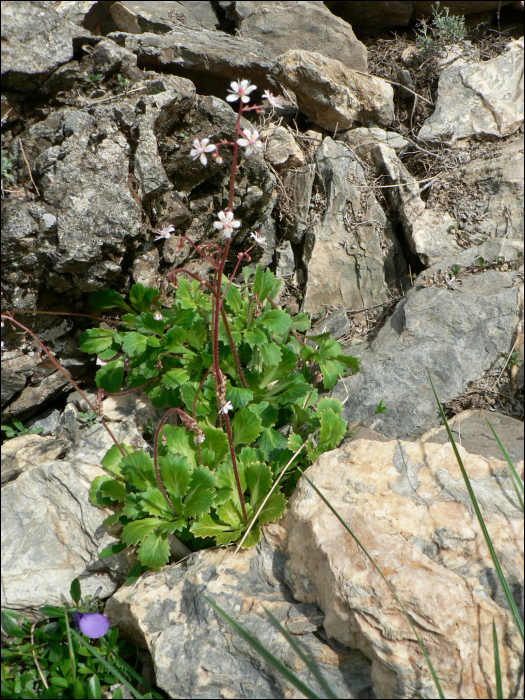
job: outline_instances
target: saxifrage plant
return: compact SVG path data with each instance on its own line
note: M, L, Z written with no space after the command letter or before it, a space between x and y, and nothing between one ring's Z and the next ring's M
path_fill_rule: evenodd
M198 246L186 237L179 238L179 247L188 242L213 271L210 281L182 267L170 271L156 290L139 284L131 286L128 302L113 290L92 293L91 306L100 309L119 308L125 311L116 329L96 328L84 332L79 340L84 351L97 354L99 397L143 390L157 407L169 407L154 435L153 456L124 444L112 446L101 463L108 474L94 479L89 497L96 506L114 506L116 512L105 520L105 525L122 524L121 542L102 552L105 557L129 545L137 546L139 564L156 570L169 561L171 534L185 541L201 538L202 544L226 545L240 540L260 508L243 547L257 543L261 525L279 518L299 475L297 466L307 466L325 451L338 446L346 431L340 402L326 398L317 402L317 381L329 390L348 369L358 371L358 359L342 354L341 346L326 333L306 339L300 335L310 327L306 313L292 317L272 302L281 284L269 270L243 268L242 281L236 276L243 261L250 262L250 250L266 241L254 231L252 246L238 255L230 280L224 274L233 230L239 227L232 210L239 145L249 155L263 147L257 131L239 127L242 113L262 107L245 107L254 86L244 81L233 83L229 101L240 100L233 142L210 144L208 139L195 140L190 155L206 166L208 153L220 163L219 146L234 146L228 205L213 226L224 235L224 247L211 243ZM259 509L279 473L306 439L307 443L283 483ZM169 238L174 228L167 225L157 229L157 240ZM266 92L265 97L274 109L281 100ZM177 413L180 425L165 424L168 417Z

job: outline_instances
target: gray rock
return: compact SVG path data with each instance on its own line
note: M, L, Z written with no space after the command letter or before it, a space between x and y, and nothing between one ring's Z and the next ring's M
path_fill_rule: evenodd
M58 370L54 370L54 366L45 370L46 374L43 378L39 377L39 373L32 375L32 383L24 387L19 396L12 401L9 405L5 407L2 414L3 420L12 416L29 417L35 413L39 407L47 402L57 398L69 384L68 380Z
M180 26L166 35L158 35L150 33L136 34L114 32L109 35L114 41L135 53L140 64L149 70L165 73L170 73L190 78L200 94L225 96L230 82L246 76L262 90L272 87L266 75L274 68L274 62L262 44L252 40L230 35L219 31L196 30L189 27Z
M338 60L327 58L319 53L302 50L291 50L278 57L275 72L280 82L295 93L299 109L317 124L328 131L344 131L355 126L357 122L364 126L386 126L394 120L393 90L390 84L379 78L361 74L347 67Z
M101 468L76 459L71 461L50 461L36 465L2 488L2 541L3 555L2 606L29 613L44 605L59 605L70 601L70 584L75 577L80 577L83 595L93 594L102 585L102 597L110 595L127 572L127 561L122 553L100 561L97 553L118 540L102 526L102 522L112 511L90 505L88 498L91 480L104 473Z
M293 243L300 243L304 237L304 233L308 224L308 217L313 186L315 175L315 164L308 164L302 167L283 173L283 181L286 192L289 198L289 217L292 220L285 219L285 228L287 238Z
M388 184L400 185L385 189L385 195L392 208L403 225L404 232L412 250L426 266L438 261L445 255L461 249L455 235L456 222L448 213L443 211L427 209L420 196L419 187L416 179L410 174L392 148L383 144L378 144L371 147L371 157L376 166L388 179Z
M278 170L290 168L300 168L305 165L305 158L303 153L291 132L284 127L280 126L272 129L267 129L262 132L262 137L267 136L265 146L265 159L273 165Z
M198 29L215 30L218 23L217 17L213 9L213 3L204 1L190 2L179 2L165 1L158 3L124 0L121 2L115 3L109 8L109 12L119 31L134 33L150 32L160 34L165 34L171 31L179 29L181 25Z
M79 413L78 409L73 404L68 403L61 415L55 432L56 436L67 440L70 445L76 441L80 427L80 423L78 419Z
M459 413L448 421L456 443L460 445L471 454L478 454L490 460L504 458L486 420L490 422L514 465L524 458L524 449L523 422L504 414L485 410L473 409ZM445 425L432 429L423 434L417 442L428 442L442 444L448 443L449 440Z
M105 612L111 623L147 647L152 655L158 685L171 697L299 698L303 696L268 664L219 617L202 597L201 593L211 598L262 642L272 653L318 693L323 693L313 677L264 614L263 606L272 612L316 664L339 698L370 697L370 664L362 654L321 639L323 616L315 605L297 603L290 596L285 583L284 556L279 552L280 538L274 534L255 547L240 551L225 568L219 565L227 553L223 550L205 550L193 555L184 563L166 567L141 579L133 589L122 587L107 603Z
M275 275L279 278L291 278L295 270L295 258L292 247L289 241L284 241L280 247L276 249L276 266Z
M2 407L17 393L25 387L27 380L33 373L39 360L35 353L28 354L23 352L18 348L11 351L6 349L2 354L1 385L1 393Z
M252 13L240 22L240 36L260 42L265 48L270 56L274 58L292 49L303 49L307 47L314 47L326 57L336 59L351 69L367 72L367 49L356 37L350 25L332 14L322 5L309 2L255 2Z
M326 208L319 221L312 224L305 234L304 260L307 268L307 285L302 310L314 314L319 314L325 304L347 309L359 309L388 300L388 289L386 281L386 268L395 264L395 256L399 252L387 218L371 192L353 185L365 184L363 167L349 149L327 137L316 154L317 171L322 182L326 198Z
M51 437L45 437L40 434L30 434L17 437L6 441L2 446L1 467L1 484L15 479L23 472L34 467L39 464L57 459L64 454L69 444L68 440L55 439Z
M428 207L447 206L457 212L457 223L461 230L461 235L475 245L488 238L496 238L523 239L524 204L523 189L524 158L523 153L523 137L517 134L513 139L504 142L500 148L489 158L483 155L476 157L476 151L472 152L473 158L465 164L444 173L433 186L427 203Z
M339 138L342 140L355 151L358 156L368 161L369 154L372 146L378 144L384 144L396 151L396 153L406 148L410 142L399 134L376 127L369 128L363 127L359 127L346 132Z
M445 402L464 391L470 382L480 377L502 353L507 353L512 345L519 321L519 274L511 270L504 272L490 270L462 278L463 284L457 289L418 286L424 281L418 279L372 342L354 347L350 351L362 361L359 373L337 383L332 392L333 396L345 401L344 417L351 422L362 420L373 411L382 399L388 410L387 414L378 415L367 425L390 438L416 439L429 429L439 424L439 414L426 372L428 367L441 402ZM455 263L465 250L452 259ZM467 253L473 258L472 250Z
M524 118L523 105L523 37L519 40L510 42L503 54L487 61L458 66L454 64L444 69L440 75L438 89L438 96L434 113L426 120L418 135L420 142L453 142L459 139L471 138L493 140L513 134L521 127Z
M42 3L29 0L23 3L8 0L1 5L2 36L2 89L28 93L40 88L59 68L73 59L75 49L82 44L89 44L90 32L59 17L53 10Z
M73 443L66 452L66 459L73 463L78 462L84 464L100 465L101 462L107 451L115 444L101 423L96 423L90 428L86 428L78 432ZM149 447L138 430L133 420L129 419L121 422L108 421L107 425L119 443L124 443L136 450L142 449L149 452ZM73 406L69 407L74 410Z
M311 334L321 334L327 332L329 332L332 337L337 340L350 331L351 325L345 310L339 310L330 314L316 325L312 330Z
M28 420L25 427L34 429L43 428L43 432L39 433L43 436L49 436L54 434L59 422L60 412L58 409L50 409L36 417Z

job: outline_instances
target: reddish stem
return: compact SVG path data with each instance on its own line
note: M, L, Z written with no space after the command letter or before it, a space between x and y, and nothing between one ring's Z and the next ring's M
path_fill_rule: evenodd
M5 319L21 328L26 332L30 334L35 341L42 349L52 362L66 379L72 385L94 413L97 413L95 406L91 403L85 394L71 377L62 367L58 361L53 356L46 347L31 330L12 317L2 313L0 318ZM124 451L107 425L103 417L101 417L101 423L104 427L119 450L124 457L126 456Z

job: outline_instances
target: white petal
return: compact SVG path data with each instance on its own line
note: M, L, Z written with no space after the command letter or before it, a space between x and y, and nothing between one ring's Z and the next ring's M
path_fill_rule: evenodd
M209 144L211 145L207 145L204 149L205 152L210 152L215 151L215 145L213 144Z
M239 228L241 224L241 222L236 220L231 222L231 227L235 228Z
M204 147L208 145L209 141L208 137L201 140L201 147Z
M194 148L197 149L200 147L200 144L198 139L195 139L193 143Z
M240 97L236 94L231 94L226 97L226 101L231 102L237 101L236 100Z
M221 222L224 222L226 219L226 212L222 211L218 213L218 217Z
M217 230L222 230L224 227L222 223L220 222L214 222L213 225Z
M247 103L251 100L250 99L248 96L244 95L243 97L242 95L242 99L241 97L243 103Z
M199 159L202 165L205 166L207 165L207 159L205 154L203 153L201 153L200 158L201 159Z
M249 146L249 141L246 139L238 139L237 144L243 147L245 147Z

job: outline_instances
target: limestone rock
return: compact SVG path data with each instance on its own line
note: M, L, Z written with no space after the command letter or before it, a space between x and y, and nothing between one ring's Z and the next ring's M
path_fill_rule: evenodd
M384 130L377 127L368 128L364 127L359 127L346 132L341 138L346 144L352 148L357 155L368 163L372 163L370 152L373 146L377 144L383 144L388 146L398 153L402 150L408 147L410 142L397 133Z
M471 137L480 140L494 140L508 136L516 132L523 123L523 60L523 37L519 40L510 42L503 54L489 60L465 65L452 65L441 72L439 80L438 96L434 113L426 120L418 135L420 142L450 142Z
M306 232L304 258L307 268L307 286L302 310L314 314L320 314L325 303L348 309L358 309L388 300L388 289L386 281L386 268L395 264L394 258L399 251L385 214L369 190L353 186L365 184L363 168L349 149L327 137L319 149L316 157L317 171L323 182L327 198L326 207L319 221L311 225Z
M320 54L303 50L290 50L277 58L277 76L282 84L295 92L299 108L303 112L318 125L330 131L345 131L359 123L365 126L386 126L394 120L393 90L391 85L379 78L360 74L349 68L336 59L328 58Z
M16 394L25 387L28 377L30 377L34 371L38 362L37 354L27 354L22 352L19 348L13 351L8 351L6 347L5 352L2 352L1 393L2 407Z
M472 409L460 413L454 416L448 421L456 443L460 445L471 454L478 454L489 460L498 459L503 459L501 452L486 420L490 422L508 454L513 464L524 460L523 422L504 414L486 410ZM432 429L423 434L417 441L443 444L449 441L445 425Z
M289 631L301 647L317 665L339 698L370 697L370 664L362 654L326 640L322 627L323 618L316 606L298 604L291 598L285 582L285 558L279 550L283 545L278 529L274 534L269 530L256 547L241 551L225 566L220 566L227 551L210 549L191 555L186 562L166 567L141 579L133 589L122 587L107 603L105 612L110 621L142 644L146 644L152 655L158 685L171 697L299 698L303 696L255 652L217 615L200 594L210 597L254 635L279 659L319 693L323 693L310 673L264 614L263 606L270 610Z
M329 58L337 59L351 69L367 72L367 51L365 46L356 38L351 26L328 11L323 5L309 2L254 2L252 13L243 18L240 24L240 36L260 42L269 54L274 58L292 49L302 49L306 47L319 47L319 52Z
M361 360L361 370L354 375L338 383L331 392L333 396L344 402L344 417L351 422L362 420L372 412L382 399L388 410L387 414L377 415L368 426L391 438L416 439L441 421L425 368L430 371L440 400L446 402L461 393L503 354L507 354L512 346L520 319L520 272L489 270L464 277L458 291L445 286L433 286L432 275L440 269L449 270L452 264L473 264L480 253L486 260L494 259L481 247L458 253L422 273L373 341L352 347L350 352ZM520 244L505 243L514 253L506 259L514 259ZM503 243L486 244L502 249Z
M15 479L24 471L44 462L55 460L64 454L69 444L67 440L57 440L50 436L46 437L39 434L20 435L7 441L2 445L1 468L1 484Z
M75 459L71 461L49 461L35 465L2 488L2 541L3 557L2 606L29 613L44 605L59 605L70 601L70 584L77 575L81 581L83 595L92 594L102 585L102 597L110 595L127 572L126 559L122 553L101 561L97 555L102 549L119 541L102 527L103 520L112 513L109 509L101 509L90 504L88 497L91 480L105 472L99 467Z
M74 50L82 44L89 44L90 32L63 19L43 3L30 0L23 3L8 0L1 5L2 37L2 89L13 90L28 93L40 88L55 71L72 60L74 55Z
M504 598L451 446L392 441L385 443L359 439L322 456L305 472L349 526L386 576L416 624L446 697L463 698L484 698L491 695L494 676L492 625L493 618L501 644L504 697L519 695L522 644ZM295 598L321 608L325 614L324 627L327 634L347 646L360 648L372 661L373 688L377 698L435 697L436 690L427 666L407 622L389 590L355 542L306 481L301 479L290 501L283 525L287 528L286 567ZM518 606L523 596L523 518L504 461L490 461L459 448L496 552Z
M295 269L295 256L291 245L289 241L284 241L280 247L276 249L276 265L275 276L282 279L285 278L290 278L293 276Z
M137 34L145 32L164 34L177 29L182 25L199 29L215 30L218 21L211 2L181 2L163 1L161 6L157 3L124 0L113 3L109 8L109 13L116 25L116 30Z
M246 76L261 89L272 88L266 76L274 68L274 62L262 44L253 40L231 35L218 31L206 31L180 25L165 35L159 35L148 32L140 34L121 32L113 32L109 36L120 45L135 53L140 64L150 70L154 70L160 73L170 73L191 79L200 94L225 97L230 82Z
M293 168L299 168L305 165L305 160L304 155L293 136L286 128L280 126L270 131L261 133L263 136L267 136L265 147L265 159L273 165L278 170Z
M403 225L405 235L413 252L417 255L426 266L438 261L445 255L460 250L455 233L455 220L446 212L435 210L426 209L425 204L420 196L418 183L405 167L392 148L383 144L378 144L371 147L371 156L376 166L382 172L388 176L388 184L394 184L399 186L388 188L385 194L391 206L396 212Z
M115 444L101 423L96 423L91 428L87 428L79 432L66 454L66 459L73 463L77 462L86 464L99 465L106 452ZM119 422L106 421L108 426L118 442L127 444L135 450L142 449L149 452L149 447L138 430L132 418Z
M350 331L351 326L345 310L338 310L330 314L316 325L312 330L313 335L321 334L327 332L336 340L340 338Z

